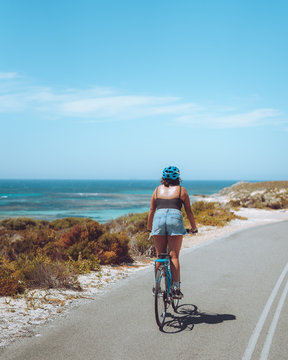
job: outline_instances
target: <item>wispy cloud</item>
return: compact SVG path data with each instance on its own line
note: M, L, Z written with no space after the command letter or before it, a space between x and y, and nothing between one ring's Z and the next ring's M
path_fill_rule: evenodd
M116 96L97 97L73 101L65 102L59 107L60 111L65 115L70 116L83 116L96 117L118 117L121 119L126 118L147 116L156 113L161 106L172 103L178 100L177 98L169 97L156 97L146 96L124 95L120 95Z
M0 72L0 80L3 79L13 79L17 77L18 76L16 72Z
M261 126L273 124L282 114L282 112L276 109L262 108L264 109L258 109L252 110L248 112L236 112L235 108L232 113L229 111L219 114L216 112L213 113L208 110L201 112L194 113L193 115L187 115L181 116L177 118L177 122L184 125L189 126L223 128L239 128Z
M20 114L25 118L28 114L37 118L66 119L75 119L99 122L104 121L117 121L155 118L164 119L169 123L190 127L221 128L237 128L261 126L279 123L282 115L281 111L271 108L260 108L243 111L233 104L220 105L214 107L186 101L176 96L154 96L146 95L124 94L112 88L98 87L83 89L67 89L57 90L50 87L40 86L28 86L23 78L21 82L16 81L17 73L0 73L0 79L6 79L10 85L0 83L0 114Z

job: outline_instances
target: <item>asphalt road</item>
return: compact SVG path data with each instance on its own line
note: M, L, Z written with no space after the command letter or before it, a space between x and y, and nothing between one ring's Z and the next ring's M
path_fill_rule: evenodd
M286 297L288 289L288 221L245 230L217 240L200 247L183 251L181 258L181 275L184 298L180 304L178 313L171 312L161 332L156 325L154 317L153 297L151 292L153 277L152 268L135 273L127 280L104 295L99 296L96 300L73 310L64 318L58 319L42 328L39 337L26 338L8 347L0 355L0 359L38 360L111 359L132 360L176 359L215 360L253 359L288 360L287 330L288 320L288 306Z

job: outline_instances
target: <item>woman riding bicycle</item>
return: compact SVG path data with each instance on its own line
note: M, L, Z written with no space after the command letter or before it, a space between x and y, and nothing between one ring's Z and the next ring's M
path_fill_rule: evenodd
M178 168L173 166L169 166L163 170L161 182L161 185L156 188L152 196L150 211L148 217L148 224L147 228L154 237L154 243L157 256L162 253L165 253L168 246L171 258L171 270L173 283L172 286L173 297L179 299L184 296L180 290L180 272L179 255L182 243L183 237L186 233L183 223L183 219L181 209L183 204L189 221L191 225L191 229L189 232L198 232L191 208L189 196L185 188L180 185L180 172Z

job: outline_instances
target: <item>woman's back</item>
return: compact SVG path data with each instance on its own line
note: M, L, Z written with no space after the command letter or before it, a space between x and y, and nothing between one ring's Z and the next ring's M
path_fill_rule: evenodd
M156 198L170 199L177 198L181 197L181 186L171 186L167 187L163 185L160 185L156 190Z
M183 204L183 200L181 198L181 190L182 190L181 186L171 186L167 187L163 185L160 185L156 190L156 205L157 209L165 209L169 208L181 210Z

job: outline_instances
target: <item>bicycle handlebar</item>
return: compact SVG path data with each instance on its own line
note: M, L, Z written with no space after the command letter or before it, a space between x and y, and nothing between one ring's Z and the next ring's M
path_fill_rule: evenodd
M186 229L186 233L189 234L194 234L198 233L198 229L193 229L195 230L187 228Z

